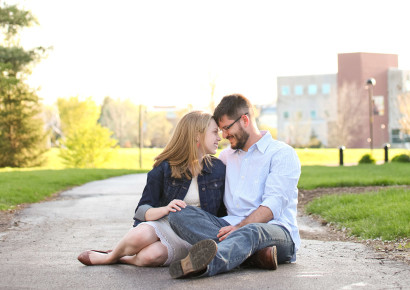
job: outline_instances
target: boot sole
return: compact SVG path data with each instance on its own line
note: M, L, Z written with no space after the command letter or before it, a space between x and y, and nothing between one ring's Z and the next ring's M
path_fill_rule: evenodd
M273 246L272 249L273 262L273 266L271 270L276 270L278 266L277 257L277 250L276 246Z
M169 272L172 278L182 278L190 274L194 274L200 271L205 269L215 256L217 251L217 245L215 241L211 240L203 240L193 245L189 251L188 256L181 260L171 263L169 268Z

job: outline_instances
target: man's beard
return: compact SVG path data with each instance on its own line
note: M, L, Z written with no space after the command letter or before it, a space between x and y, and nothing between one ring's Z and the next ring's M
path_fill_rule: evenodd
M231 148L234 149L243 149L245 145L249 138L249 134L240 126L239 127L239 132L235 134L231 135L231 136L235 138L237 142L236 142L235 146L234 144L233 146L231 142Z

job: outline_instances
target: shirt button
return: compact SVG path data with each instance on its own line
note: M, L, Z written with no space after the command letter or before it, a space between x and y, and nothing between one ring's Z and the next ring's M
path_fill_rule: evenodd
M242 179L244 179L244 176L241 176Z

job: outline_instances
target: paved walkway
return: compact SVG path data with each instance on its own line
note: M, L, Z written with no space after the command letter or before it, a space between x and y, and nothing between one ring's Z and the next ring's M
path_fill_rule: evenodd
M79 253L87 249L110 249L132 225L132 216L145 184L146 174L119 177L89 183L62 193L58 199L31 205L16 215L12 228L0 234L0 289L20 289L24 288L45 289L190 289L265 289L269 288L284 289L401 289L410 288L410 266L400 262L381 260L377 259L376 253L359 244L344 242L328 242L303 240L297 263L282 265L275 271L270 271L257 269L237 270L210 278L181 280L174 280L169 277L167 268L148 268L125 265L96 266L88 267L79 263L76 258ZM300 218L301 225L305 230L312 226Z

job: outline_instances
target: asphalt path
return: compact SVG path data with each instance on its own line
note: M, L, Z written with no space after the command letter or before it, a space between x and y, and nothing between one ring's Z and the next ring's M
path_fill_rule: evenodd
M201 289L368 289L410 289L410 266L402 262L380 259L375 252L360 244L348 242L327 242L312 240L303 240L295 263L282 265L275 271L256 269L238 269L209 278L175 280L170 278L167 267L151 268L117 264L106 266L85 266L77 261L78 254L87 249L107 250L113 247L132 225L134 209L141 195L146 179L146 174L136 174L92 182L61 193L55 200L33 204L18 213L12 222L13 226L0 234L0 289ZM300 227L305 230L318 231L312 222L305 217L299 219Z

